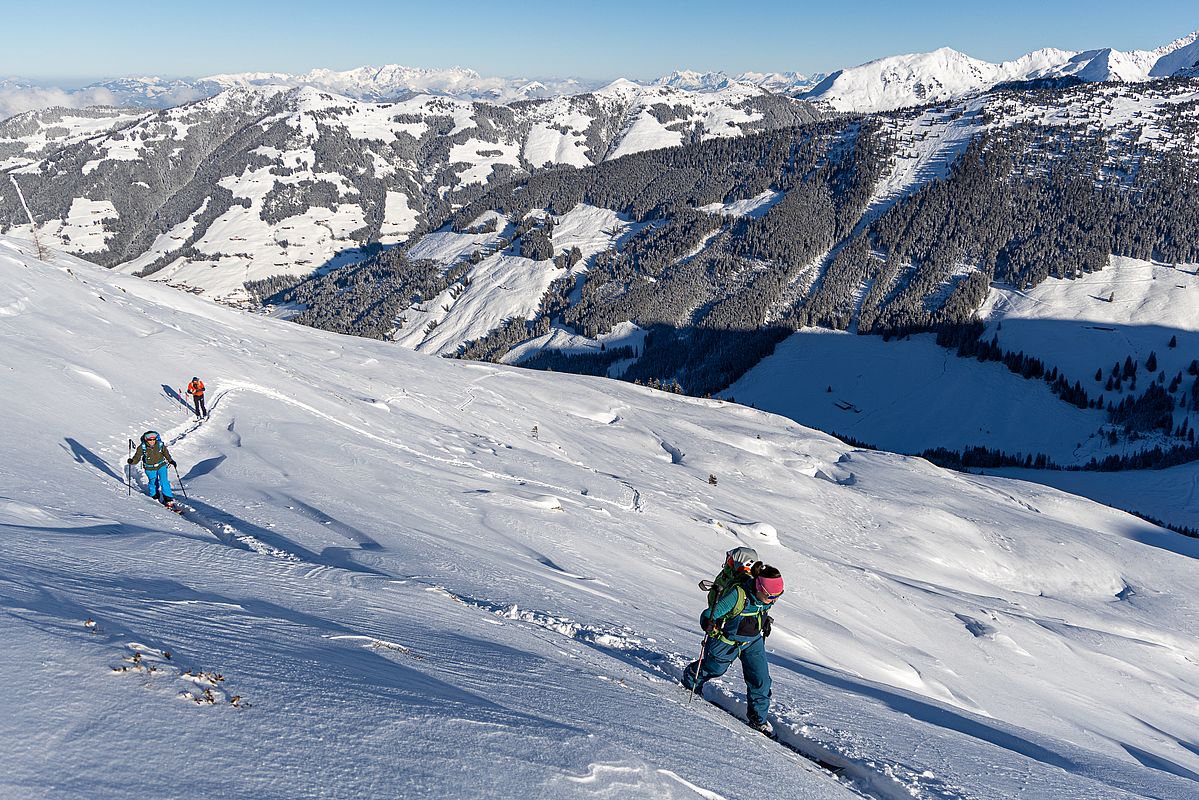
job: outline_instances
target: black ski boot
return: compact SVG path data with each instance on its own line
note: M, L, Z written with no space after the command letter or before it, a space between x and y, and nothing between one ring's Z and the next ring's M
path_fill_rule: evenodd
M764 721L748 720L747 723L750 727L767 736L773 736L774 732L772 724L768 721Z

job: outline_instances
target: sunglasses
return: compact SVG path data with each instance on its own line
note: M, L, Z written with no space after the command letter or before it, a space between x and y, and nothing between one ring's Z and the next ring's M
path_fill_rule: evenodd
M784 592L775 593L763 592L757 592L756 595L759 599L767 603L774 603Z

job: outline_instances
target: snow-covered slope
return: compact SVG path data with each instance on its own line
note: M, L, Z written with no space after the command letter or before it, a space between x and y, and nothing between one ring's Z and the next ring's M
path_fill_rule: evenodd
M1003 365L959 358L952 352L936 345L932 334L914 336L908 341L884 342L880 337L807 329L794 334L723 394L759 408L790 417L804 424L899 452L918 453L934 446L957 450L976 445L1017 453L1046 453L1058 463L1082 463L1103 450L1104 443L1092 441L1107 419L1100 410L1082 410L1060 401L1043 382L1028 382L1013 374Z
M894 153L882 167L857 226L861 229L929 182L945 178L956 160L981 136L1031 124L1069 132L1080 125L1101 132L1113 143L1102 167L1115 175L1133 168L1141 153L1158 154L1170 150L1199 160L1199 142L1173 132L1191 113L1199 91L1187 83L1157 87L1078 87L1050 96L1042 94L1026 97L987 95L945 107L887 114L879 118L882 134L894 144ZM409 253L415 258L432 259L448 270L477 250L488 258L473 270L464 292L478 298L487 293L495 307L480 315L478 306L455 303L464 287L455 287L433 301L414 302L401 313L406 325L396 339L406 346L452 354L463 342L481 337L505 318L533 319L546 287L555 275L550 261L505 261L502 271L492 269L506 254L492 252L504 238L502 229L521 223L492 210L487 218L498 219L498 232L488 235L439 231L417 237ZM578 245L582 259L571 269L581 277L597 252L624 246L630 237L646 230L615 210L580 205L554 218L554 254L561 254ZM749 196L732 194L723 202L697 206L699 211L741 218L763 217L783 198L784 192L769 189ZM651 107L630 122L626 138L614 151L620 153L639 131L662 142L673 132L662 127ZM721 129L715 118L723 106L706 107L698 100L695 113L708 113L714 130ZM557 100L545 103L545 112L566 118ZM532 148L532 136L525 153L549 154L562 152L551 147ZM578 339L552 336L543 343L569 341L568 350L581 346ZM709 237L685 257L695 257L718 238ZM775 306L783 314L795 300L782 297ZM436 322L436 336L423 335L429 322ZM805 282L810 286L820 265L815 264ZM1143 309L1142 321L1152 320L1151 309ZM1136 142L1136 151L1120 146L1129 140ZM906 444L888 441L887 446L902 449ZM598 349L601 341L592 339L588 347ZM866 292L858 293L859 308ZM536 347L521 347L525 355Z
M21 166L52 155L60 150L132 125L146 117L137 111L107 107L93 107L82 109L62 107L53 107L16 116L0 122L0 171Z
M1006 349L1029 353L1058 366L1071 380L1093 379L1097 368L1108 374L1113 363L1129 357L1143 366L1152 352L1159 370L1169 377L1184 371L1199 353L1199 264L1165 265L1114 256L1106 269L1070 280L1051 278L1036 287L1022 291L1002 286L994 287L981 313L987 324L985 338L996 337Z
M1042 50L1015 61L996 65L976 59L945 46L933 52L888 57L832 73L803 96L809 99L823 101L840 111L881 111L948 100L979 92L1005 80L1023 80L1049 73L1052 67L1074 54L1056 50Z
M831 73L818 84L800 95L808 100L821 101L840 111L882 111L955 99L1007 83L1076 81L1095 82L1136 82L1185 74L1199 62L1199 30L1162 47L1149 51L1117 51L1109 48L1078 52L1047 48L1033 52L1014 60L996 64L974 58L946 46L932 52L887 57Z
M1047 488L944 472L916 459L862 451L745 406L666 395L627 384L433 359L373 341L346 338L245 314L57 254L49 266L31 258L29 245L0 239L0 321L6 401L0 412L0 626L8 696L0 732L9 744L0 793L14 795L552 797L917 797L1190 798L1199 772L1192 688L1199 650L1194 593L1199 545L1141 521ZM699 700L690 707L674 681L697 647L698 579L710 575L727 548L752 544L788 578L770 641L775 721L785 742L846 768L841 782ZM189 496L182 519L125 490L126 439L150 427L168 438ZM196 373L209 383L211 419L196 423L172 389ZM707 696L737 713L741 682L735 671Z

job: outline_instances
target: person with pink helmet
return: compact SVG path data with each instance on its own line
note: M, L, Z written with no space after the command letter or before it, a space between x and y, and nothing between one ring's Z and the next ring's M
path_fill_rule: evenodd
M691 663L684 671L682 685L689 690L702 693L703 685L709 680L723 675L735 660L740 659L747 690L747 721L750 726L768 735L773 734L773 727L767 718L771 695L771 682L765 648L765 638L770 632L771 619L768 612L784 591L784 582L778 569L758 561L713 604L700 615L701 627L707 632L701 659Z

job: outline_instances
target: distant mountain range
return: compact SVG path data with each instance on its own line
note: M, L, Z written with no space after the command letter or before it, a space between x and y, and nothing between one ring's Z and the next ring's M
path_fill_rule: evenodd
M425 69L394 65L366 66L344 71L315 69L303 74L264 72L223 74L201 79L200 86L221 88L260 86L312 87L354 99L369 101L385 101L401 99L421 94L503 103L585 93L602 87L607 81L589 81L571 78L536 80L521 78L484 77L473 70L456 67L441 69Z
M1154 50L1126 51L1105 48L1078 52L1047 48L998 64L977 59L947 47L926 53L891 56L823 75L806 76L797 72L739 73L681 71L637 84L663 86L695 92L719 91L735 85L751 86L826 104L835 111L883 111L958 98L1009 83L1037 82L1043 85L1111 81L1131 83L1166 77L1199 75L1199 35L1198 31ZM608 82L568 78L543 79L488 77L466 68L425 69L386 64L342 71L315 69L303 74L264 72L220 74L192 80L135 77L104 81L79 88L45 87L17 78L0 80L0 118L51 106L82 107L96 105L158 109L212 96L227 88L256 86L311 87L359 100L376 101L400 100L422 94L501 103L582 94L601 88Z
M518 101L584 94L598 90L613 82L572 78L542 79L487 77L465 68L425 69L396 65L366 66L344 71L317 69L301 74L258 72L220 74L194 80L135 77L99 82L75 89L39 86L18 78L0 80L0 118L52 106L77 108L96 105L136 108L162 109L213 96L226 89L258 87L314 88L357 100L376 102L403 100L420 94L507 104ZM812 88L825 76L806 77L798 73L742 73L732 77L723 72L677 71L652 81L615 81L699 92L717 92L735 86L759 88L775 93L788 94Z
M736 84L752 85L777 93L792 93L809 89L818 84L826 76L820 75L808 77L796 72L772 72L768 73L750 72L743 72L734 77L720 71L703 73L687 70L673 72L654 81L655 85L665 86L693 91L717 91Z
M210 98L166 110L45 109L0 122L0 231L31 236L30 218L46 242L108 266L147 273L227 299L245 298L244 282L282 274L305 275L323 265L339 266L361 246L396 243L444 218L449 206L469 202L488 186L556 167L585 167L638 152L795 126L818 119L808 103L737 83L718 91L697 92L617 81L594 92L509 104L422 95L395 102L363 101L309 87L231 86Z
M838 111L883 111L954 99L991 89L1002 84L1039 83L1043 85L1062 85L1081 82L1110 82L1135 83L1160 78L1189 75L1199 67L1199 30L1162 47L1147 51L1117 51L1109 48L1077 52L1049 48L1036 51L1014 60L996 64L974 58L947 47L928 53L895 56L881 59L856 67L836 71L799 96L808 100L825 102Z

